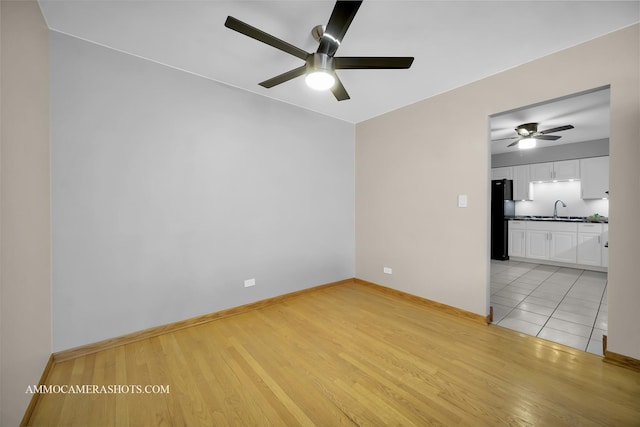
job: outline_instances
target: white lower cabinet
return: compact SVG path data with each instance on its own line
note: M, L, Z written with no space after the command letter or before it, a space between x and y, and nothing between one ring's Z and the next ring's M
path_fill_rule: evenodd
M577 255L577 223L553 222L538 222L530 221L527 223L526 244L527 251L525 257L544 260L550 260L571 263L576 263Z
M509 256L524 257L526 256L526 222L522 221L509 221L508 242L508 252Z
M571 232L567 231L550 231L549 258L551 260L570 263L576 263L577 259L577 236L575 231ZM577 224L568 224L572 226Z
M526 252L525 256L529 258L539 259L544 260L549 259L549 232L542 230L527 230L526 235Z
M602 224L603 227L602 234L601 242L602 246L602 257L601 266L604 267L608 267L609 262L608 235L608 224Z
M602 266L602 259L603 247L602 236L603 228L602 224L578 224L578 243L577 262L580 264L598 266Z
M608 250L605 246L608 241L608 224L592 223L579 223L555 221L509 221L509 252L510 256L589 266L608 267Z
M601 237L597 234L585 233L578 233L578 263L588 265L601 266L602 252L600 241Z

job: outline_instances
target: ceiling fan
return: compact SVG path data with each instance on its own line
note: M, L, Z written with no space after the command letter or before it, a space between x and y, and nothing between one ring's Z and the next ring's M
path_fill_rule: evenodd
M508 147L518 145L522 148L534 148L536 140L545 140L554 141L560 139L562 136L554 135L549 135L549 134L567 130L574 129L574 125L566 125L540 131L538 131L538 123L525 123L516 127L515 130L518 136L496 139L491 141L497 141L513 139L516 140L507 146Z
M240 33L269 45L304 60L306 64L259 83L262 87L269 88L306 74L306 83L313 88L320 90L330 89L338 101L350 99L349 95L334 70L344 69L406 69L410 67L414 59L413 57L335 57L336 52L362 2L363 1L337 1L326 26L319 25L312 29L312 33L319 42L319 46L316 52L310 53L288 43L230 16L225 20L225 26Z

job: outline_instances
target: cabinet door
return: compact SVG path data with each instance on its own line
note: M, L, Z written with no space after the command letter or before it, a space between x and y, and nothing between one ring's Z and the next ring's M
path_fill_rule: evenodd
M522 165L513 167L513 200L532 200L531 196L530 187L530 181L529 165Z
M526 230L526 257L537 259L549 259L549 243L548 245L549 231L530 230Z
M606 193L609 189L609 156L590 158L580 160L581 199L597 199L608 198L608 194Z
M552 161L547 163L538 163L529 165L530 179L532 181L547 181L553 178L553 165Z
M549 249L549 259L551 260L572 263L576 263L577 257L577 234L574 232L550 232Z
M525 237L526 230L509 230L509 243L508 241L509 249L509 256L524 257L526 256L526 249L525 244L526 240Z
M553 179L563 180L570 179L580 179L580 164L579 160L567 160L565 161L558 161L553 163L554 165Z
M492 168L491 172L492 174L492 180L506 179L510 180L513 179L513 174L512 167L501 167L497 168Z
M609 240L608 235L608 224L603 224L603 230L601 240L602 249L602 253L601 266L606 267L608 267L609 256L608 241Z
M587 265L600 266L602 261L602 246L600 234L594 233L578 233L577 261L578 263Z

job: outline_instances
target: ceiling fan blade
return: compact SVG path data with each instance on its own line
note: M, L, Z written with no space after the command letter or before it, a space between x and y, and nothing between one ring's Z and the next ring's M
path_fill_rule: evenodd
M507 147L511 147L516 145L524 138L518 138L517 140L507 146Z
M534 135L533 138L540 140L545 140L554 141L561 138L561 136L551 135Z
M363 1L337 1L325 29L318 48L317 53L324 53L333 57L340 44L360 6Z
M413 57L334 57L334 65L336 69L406 69L410 67L414 59Z
M306 65L293 69L277 76L259 83L259 85L266 88L270 88L285 82L302 75L306 74Z
M337 100L340 101L346 100L350 99L350 97L337 75L334 75L336 80L335 84L332 88L331 90Z
M305 51L280 39L241 21L231 16L228 16L225 22L226 27L252 38L262 42L283 51L306 61L309 54Z
M540 134L545 135L543 134L553 133L566 130L572 129L575 127L571 125L564 125L566 126L562 126L538 132Z
M496 141L509 140L518 138L520 137L509 137L505 138L502 138L491 140L492 142Z

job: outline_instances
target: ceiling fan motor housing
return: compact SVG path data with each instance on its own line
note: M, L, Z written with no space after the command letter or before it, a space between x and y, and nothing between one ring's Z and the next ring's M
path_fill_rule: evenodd
M313 53L308 56L306 62L307 68L307 72L320 71L324 71L329 73L333 73L334 71L333 57L323 53Z
M527 123L519 126L515 129L517 133L521 136L528 136L533 134L537 132L538 128L538 123Z

